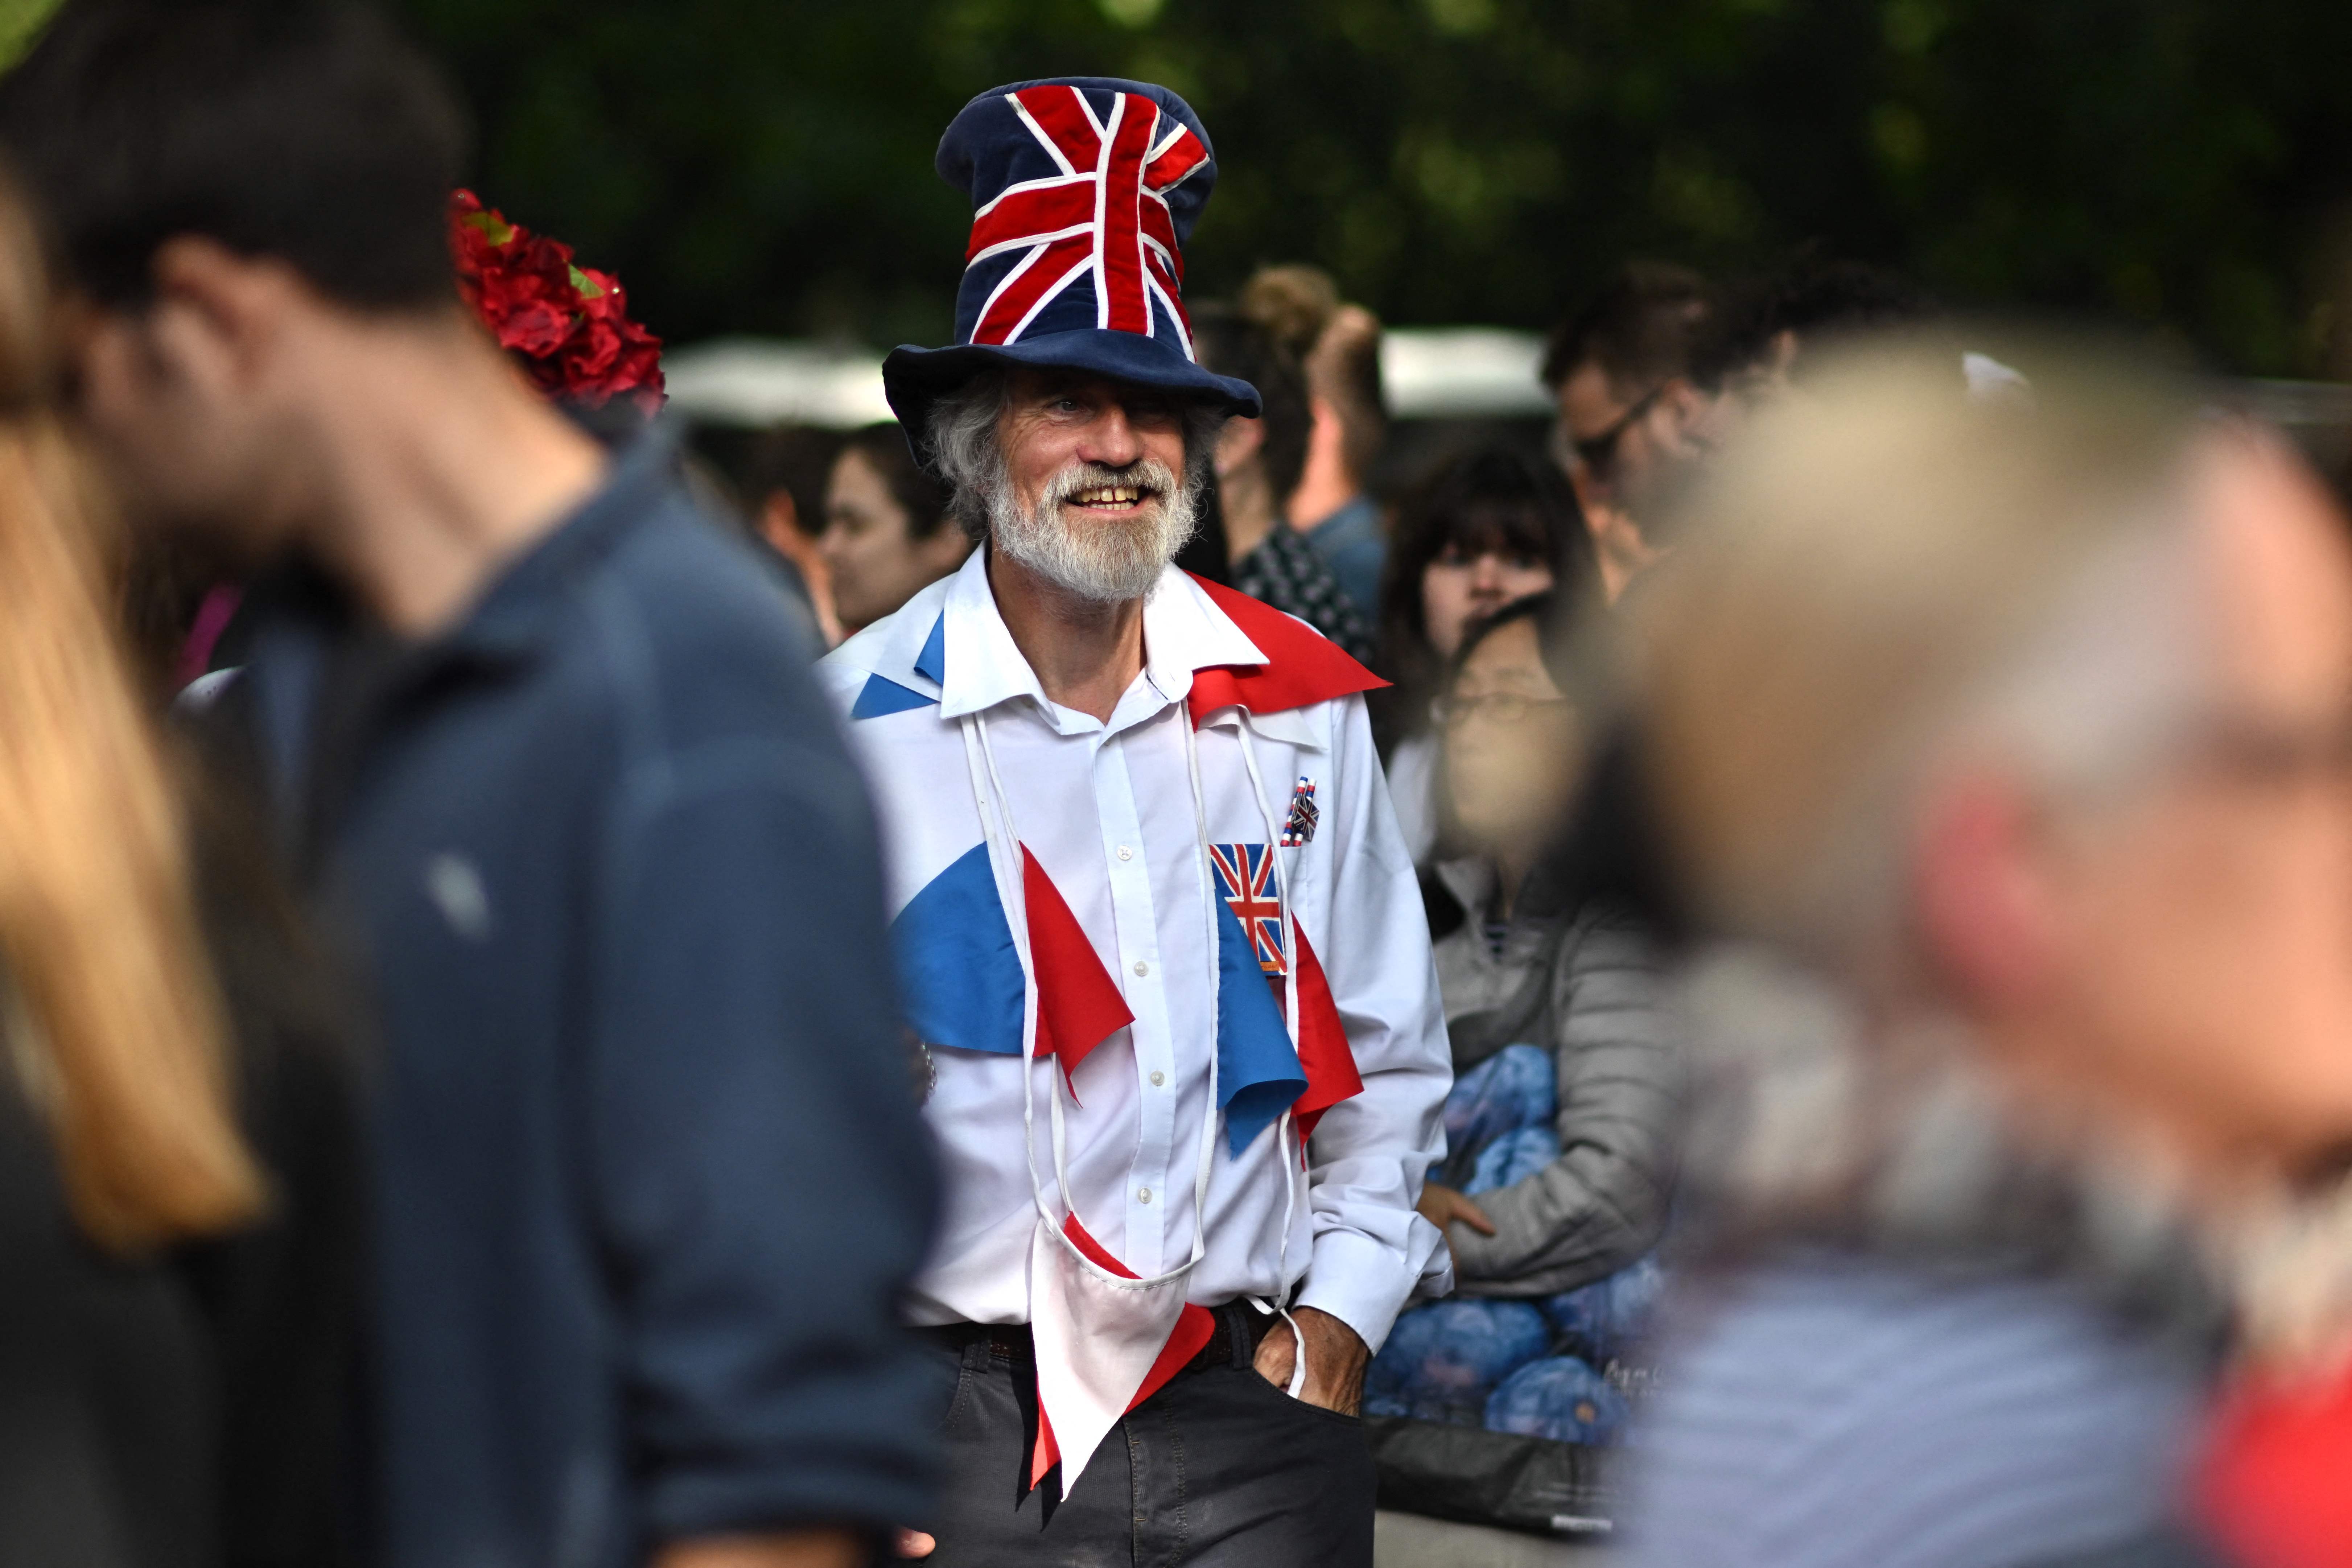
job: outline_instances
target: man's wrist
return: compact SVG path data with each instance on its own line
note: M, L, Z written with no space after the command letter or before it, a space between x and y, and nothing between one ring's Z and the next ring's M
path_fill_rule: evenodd
M1318 1239L1296 1304L1327 1313L1347 1324L1372 1353L1377 1352L1412 1292L1417 1279L1392 1250L1359 1233L1333 1229Z

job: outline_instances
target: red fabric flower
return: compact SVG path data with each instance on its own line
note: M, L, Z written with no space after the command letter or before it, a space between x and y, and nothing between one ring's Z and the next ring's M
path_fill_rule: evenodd
M552 398L599 407L624 394L650 418L666 402L658 338L627 317L625 293L615 277L576 264L570 246L512 224L465 189L453 193L450 207L451 242L460 295L502 347L515 356L535 385Z

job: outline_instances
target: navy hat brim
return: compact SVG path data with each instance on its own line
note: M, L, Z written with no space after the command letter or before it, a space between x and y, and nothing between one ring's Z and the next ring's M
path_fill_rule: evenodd
M1213 374L1161 340L1122 331L1087 329L1024 338L1009 344L968 344L934 349L900 345L883 363L886 395L919 462L929 463L929 416L933 403L981 371L996 366L1066 369L1096 374L1115 381L1191 396L1218 405L1230 416L1259 417L1262 405L1256 390L1247 382Z

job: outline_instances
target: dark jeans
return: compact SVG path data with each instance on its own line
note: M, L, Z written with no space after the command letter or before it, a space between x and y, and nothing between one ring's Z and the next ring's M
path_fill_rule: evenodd
M950 1469L933 1568L1369 1568L1372 1559L1374 1473L1360 1421L1297 1401L1259 1376L1250 1364L1251 1333L1235 1332L1231 1364L1184 1371L1120 1422L1088 1462L1073 1494L1052 1503L1057 1476L1024 1494L1036 1413L1034 1364L984 1343L929 1353L955 1384L942 1428ZM1219 1310L1241 1331L1250 1309L1237 1305Z

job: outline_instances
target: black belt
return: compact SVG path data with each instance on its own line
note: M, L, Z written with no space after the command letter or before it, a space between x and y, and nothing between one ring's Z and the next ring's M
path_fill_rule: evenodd
M1209 1343L1179 1370L1179 1375L1234 1364L1235 1335L1240 1334L1246 1348L1245 1360L1252 1358L1266 1330L1280 1318L1258 1312L1239 1301L1210 1309L1215 1321ZM985 1344L994 1359L1034 1365L1034 1349L1029 1324L983 1324L958 1322L918 1329L919 1335L960 1356L973 1344Z

